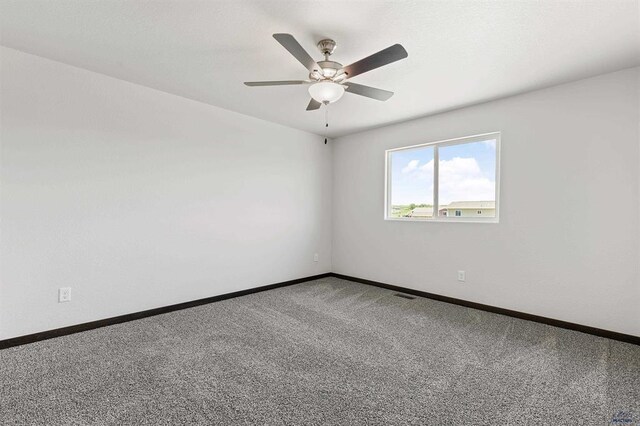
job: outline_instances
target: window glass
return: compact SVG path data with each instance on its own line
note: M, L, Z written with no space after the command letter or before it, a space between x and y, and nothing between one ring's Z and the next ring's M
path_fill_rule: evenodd
M476 217L480 215L484 217L496 217L495 199L496 193L496 139L488 139L483 141L442 146L438 148L439 160L438 198L439 204L438 210L441 217L450 216L447 212L455 209L455 216L462 217Z
M433 218L434 172L434 148L430 146L396 151L391 152L389 157L390 171L390 203L388 215L392 218L412 218L416 220L427 220Z

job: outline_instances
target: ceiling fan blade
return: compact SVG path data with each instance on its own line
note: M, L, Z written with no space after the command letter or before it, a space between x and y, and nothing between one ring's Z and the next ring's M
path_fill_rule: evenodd
M273 34L273 37L286 49L301 63L311 72L315 70L319 70L321 68L318 65L306 51L291 34L279 33L277 34Z
M316 110L320 108L322 104L314 99L312 98L309 103L306 109L307 111Z
M307 84L311 81L301 80L289 80L287 81L265 81L247 82L243 83L248 86L271 86L290 85L294 85Z
M391 46L345 67L344 68L344 72L351 78L361 74L383 66L408 57L408 54L402 45L396 44Z
M389 99L394 93L390 91L380 89L364 85L362 85L350 82L345 83L346 88L345 91L351 93L367 97L381 101L385 101Z

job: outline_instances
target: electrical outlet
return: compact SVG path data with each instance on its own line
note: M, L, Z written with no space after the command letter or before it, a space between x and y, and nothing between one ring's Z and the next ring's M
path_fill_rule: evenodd
M314 256L314 262L318 262L319 261L319 257L318 253L315 253Z
M59 288L59 295L58 293L59 299L59 303L71 301L71 288L69 287L65 287L63 288Z
M463 282L467 281L466 280L466 275L465 271L459 270L457 273L457 277L458 281Z

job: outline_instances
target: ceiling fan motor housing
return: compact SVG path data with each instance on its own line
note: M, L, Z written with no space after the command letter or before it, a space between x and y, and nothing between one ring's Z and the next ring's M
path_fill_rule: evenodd
M310 74L310 78L314 80L333 79L343 67L340 63L333 61L326 60L324 61L318 61L317 64L322 68L318 72L314 71Z
M317 64L320 68L319 70L313 70L309 75L310 79L317 81L324 80L331 80L338 75L338 71L342 69L342 64L328 59L335 49L336 47L336 42L331 39L324 39L317 43L317 47L325 57L325 61L318 61Z

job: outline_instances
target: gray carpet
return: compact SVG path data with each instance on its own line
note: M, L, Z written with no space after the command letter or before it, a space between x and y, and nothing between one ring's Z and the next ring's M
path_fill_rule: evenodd
M125 424L174 425L215 424L321 425L515 425L522 424L573 425L640 424L640 347L512 318L420 298L409 300L394 296L394 292L332 278L328 278L0 351L0 423L4 425L121 425Z

